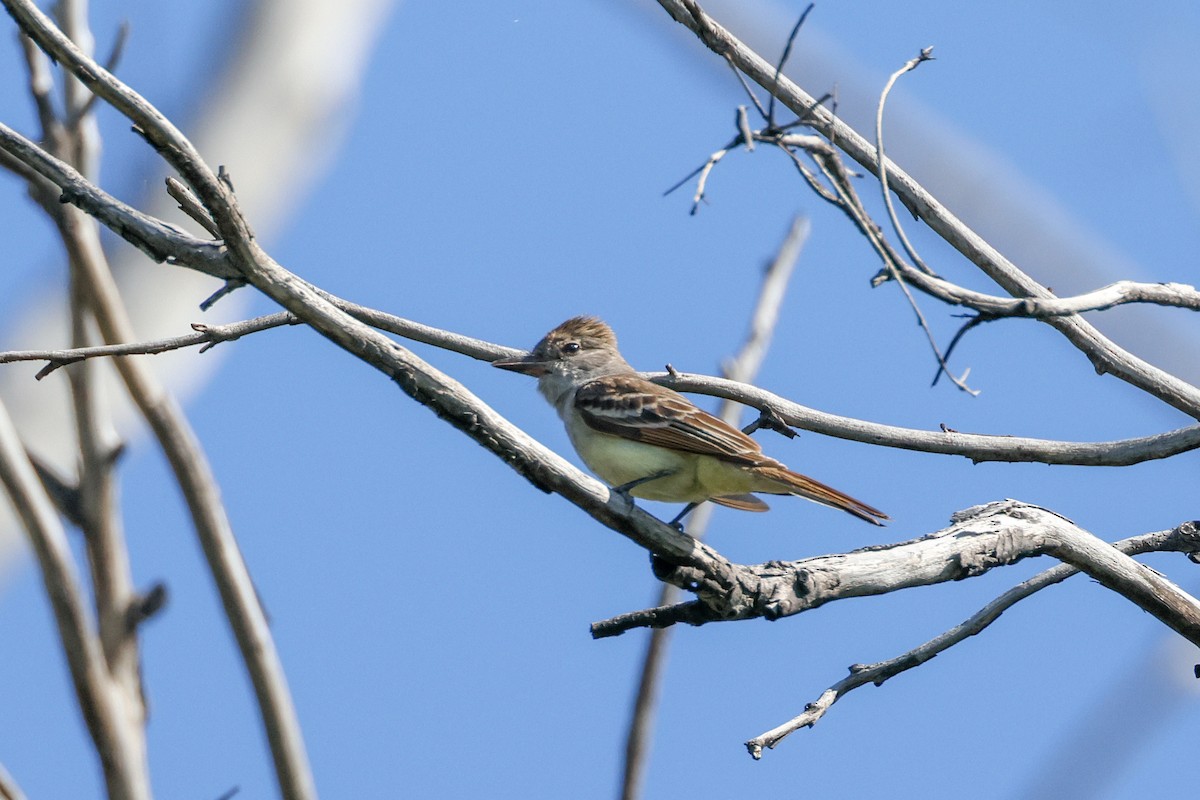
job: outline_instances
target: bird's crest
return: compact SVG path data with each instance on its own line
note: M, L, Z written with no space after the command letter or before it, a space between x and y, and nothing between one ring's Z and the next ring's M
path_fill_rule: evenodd
M578 316L565 321L545 336L547 341L555 341L571 340L578 341L586 347L589 344L605 346L613 349L617 349L617 338L612 329L604 322L597 317L589 316Z

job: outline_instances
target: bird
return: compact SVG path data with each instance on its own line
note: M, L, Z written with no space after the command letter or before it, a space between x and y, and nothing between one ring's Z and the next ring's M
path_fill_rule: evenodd
M889 517L872 506L788 468L782 463L764 454L757 440L700 408L683 395L645 379L620 354L615 333L604 321L592 316L576 316L553 328L526 356L493 361L492 366L538 378L539 393L557 410L574 448L588 468L618 492L643 499L688 504L670 524L677 525L697 504L708 501L743 511L764 512L770 507L754 493L796 496L843 511L878 526Z

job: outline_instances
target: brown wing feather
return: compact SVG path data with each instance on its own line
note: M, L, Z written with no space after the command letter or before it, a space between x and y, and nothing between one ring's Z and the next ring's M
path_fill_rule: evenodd
M678 393L632 375L600 378L584 385L576 393L575 404L585 422L594 429L626 438L671 449L711 456L724 460L745 465L775 464L774 460L764 456L756 441L718 418L700 409Z

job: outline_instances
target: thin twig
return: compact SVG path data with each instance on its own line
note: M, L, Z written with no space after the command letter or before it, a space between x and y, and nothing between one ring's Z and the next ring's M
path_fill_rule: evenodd
M774 112L776 99L775 95L778 91L778 84L780 76L791 54L792 48L801 28L814 7L815 3L810 3L801 14L790 33L780 58L776 66L774 83L776 88L775 92L771 92L766 115L766 122L768 129L775 129Z
M215 222L192 191L174 177L168 176L165 180L168 194L178 203L178 207L215 238L219 238L220 234Z
M697 185L692 200L691 215L695 215L705 198L707 180L713 169L732 149L742 142L740 135L727 146L713 153L702 167L698 171Z
M732 139L722 148L712 154L706 162L664 191L663 196L669 195L687 183L694 177L699 176L696 190L693 197L693 205L691 213L694 214L698 205L703 199L708 175L712 170L728 153L732 149L744 141L740 134Z
M899 255L884 237L881 229L870 217L852 185L847 171L839 156L830 146L808 151L836 191L838 199L836 204L852 219L883 261L886 270L893 277L914 313L919 325L938 364L961 390L973 396L978 396L979 392L965 384L969 369L961 376L957 377L950 373L942 352L923 312L902 276L898 266L902 261Z
M918 56L907 62L903 67L892 74L881 93L877 108L876 119L876 146L879 157L879 180L886 209L893 226L902 245L915 265L930 276L935 274L923 261L912 246L895 212L887 179L888 160L884 149L883 132L883 115L888 95L900 76L917 68L920 64L933 59L931 46L923 49Z
M196 333L147 342L48 350L12 351L0 353L0 364L24 361L48 361L47 365L34 376L39 380L63 366L94 358L136 355L157 354L203 344L202 352L221 342L235 340L247 334L285 325L296 325L300 321L286 312L277 313L240 322L218 325L196 323L192 326Z
M767 110L762 106L761 102L749 85L740 71L732 61L727 59L726 62L741 85L748 97L754 104L762 119L767 120Z
M888 95L900 76L914 69L925 61L932 60L931 46L923 49L917 57L912 59L891 75L880 95L876 117L876 146L879 157L879 182L886 210L893 227L905 251L916 266L928 275L936 275L920 257L908 238L896 214L888 184L886 155L883 136L883 115ZM917 314L934 350L938 366L932 385L936 385L939 377L944 373L958 386L974 396L978 395L964 384L969 368L958 379L949 370L947 362L950 351L957 342L957 335L945 354L940 352L920 310L905 285L904 280L896 264L889 260L886 264L888 272L901 286ZM959 336L964 333L965 329L959 332Z
M947 360L951 358L952 354L966 333L978 326L988 322L995 321L998 317L980 313L974 316L963 325L960 328L951 339L944 352L944 358ZM939 380L941 375L946 372L940 364L931 382L931 386L936 386Z

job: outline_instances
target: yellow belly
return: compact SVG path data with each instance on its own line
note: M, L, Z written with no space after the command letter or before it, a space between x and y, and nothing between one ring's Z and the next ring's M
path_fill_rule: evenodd
M580 433L569 428L568 432L579 455L590 470L611 486L618 487L657 473L669 474L633 488L629 493L636 497L665 502L700 502L715 496L742 494L753 490L753 478L747 471L712 457L667 449L591 430Z

